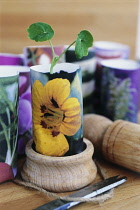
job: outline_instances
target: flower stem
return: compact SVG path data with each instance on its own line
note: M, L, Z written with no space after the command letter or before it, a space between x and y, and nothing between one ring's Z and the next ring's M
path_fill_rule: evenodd
M50 69L50 74L53 74L53 68L55 64L54 63L55 58L55 54L53 46L51 40L49 40L50 45L52 50L52 56L53 56Z
M49 42L51 46L52 51L53 59L55 58L55 54L53 46L51 40L49 40Z
M66 52L76 41L75 41L68 46L62 53L62 54L57 57L55 57L55 54L53 46L51 41L49 40L51 46L53 58L52 59L50 70L50 74L53 74L53 68L57 63L58 61Z
M69 45L62 53L58 58L58 61L66 52L76 41L75 41Z
M5 162L9 164L10 166L11 162L10 163L11 156L11 152L10 141L9 136L7 132L7 128L1 117L0 118L0 123L3 129L5 137L7 144L7 152Z
M6 112L8 121L8 125L12 124L11 123L10 117L10 113L8 108L6 108ZM8 131L8 135L10 141L10 130L11 130L9 126Z
M10 148L10 139L8 137L7 130L6 126L1 117L0 118L0 123L3 129L5 137L7 144L8 148Z

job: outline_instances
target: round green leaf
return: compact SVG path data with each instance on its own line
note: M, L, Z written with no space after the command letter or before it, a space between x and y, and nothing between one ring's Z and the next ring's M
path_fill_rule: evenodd
M82 31L78 34L78 36L76 42L75 48L75 52L77 59L81 59L83 56L87 56L88 54L88 48L91 47L92 47L93 43L94 40L92 35L89 31L85 30L84 30Z
M49 40L54 36L54 32L50 25L46 24L47 23L38 22L37 23L33 23L32 26L31 24L27 30L28 34L28 36L31 40L35 40L37 42L41 42Z

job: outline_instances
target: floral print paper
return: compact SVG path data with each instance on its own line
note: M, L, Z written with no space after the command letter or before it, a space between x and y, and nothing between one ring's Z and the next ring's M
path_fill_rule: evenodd
M11 179L16 175L17 167L17 163L16 159L17 153L17 130L18 116L17 112L18 94L18 75L14 76L8 77L1 77L0 80L0 182L7 181L5 180Z
M83 109L82 105L81 82L78 71L70 74L62 71L60 74L56 73L52 75L48 73L45 74L34 71L31 70L32 88L32 101L33 123L33 139L35 143L35 147L36 151L42 154L50 156L62 156L68 154L80 153L73 150L75 141L79 145L81 144L81 150L79 146L79 152L83 151L82 150L82 139L83 135L82 130L83 130L82 119L82 115Z

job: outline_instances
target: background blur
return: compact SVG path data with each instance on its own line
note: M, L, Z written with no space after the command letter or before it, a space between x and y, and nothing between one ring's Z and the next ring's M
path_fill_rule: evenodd
M53 39L52 38L53 45L69 44L74 41L77 35L81 30L86 29L90 31L93 34L95 41L113 41L118 42L129 45L131 49L131 53L130 57L135 58L136 39L137 29L138 7L138 0L0 0L1 16L0 47L0 51L4 53L22 53L23 46L34 45L46 45L49 43L37 43L28 39L26 30L31 23L38 22L45 22L51 25L55 31L55 35Z

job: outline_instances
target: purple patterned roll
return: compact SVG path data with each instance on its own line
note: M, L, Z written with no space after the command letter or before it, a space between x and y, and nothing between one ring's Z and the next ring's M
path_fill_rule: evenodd
M128 59L130 54L130 47L127 45L121 44L121 43L106 41L96 41L94 44L95 56L97 57L98 61L100 61L104 59L110 59L121 58Z
M23 56L18 54L14 54L4 53L0 53L0 65L23 65Z
M18 70L19 72L19 98L18 117L18 154L24 154L25 150L26 143L32 138L32 116L31 97L31 92L30 73L30 69L29 67L21 66L23 67L19 66Z
M101 68L101 64L102 60L111 59L120 59L118 58L128 59L130 54L130 47L127 45L121 44L121 43L106 41L96 41L94 44L95 55L96 61L95 81L94 101L94 107L95 111L97 114L101 114L100 99L101 81L102 73Z
M28 46L23 49L24 59L24 64L25 66L42 65L46 64L46 65L51 63L53 55L52 57L52 50L50 46ZM54 51L57 56L59 56L64 50L64 46L54 46ZM64 62L65 60L65 56L62 56L62 57L59 62Z
M137 123L138 106L139 96L140 84L139 86L140 70L140 64L137 62L132 60L118 59L108 59L110 60L105 60L101 62L102 68L101 90L101 105L102 115L103 115L113 120L121 119Z

